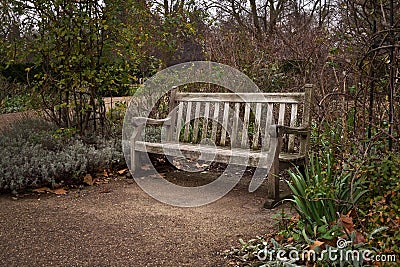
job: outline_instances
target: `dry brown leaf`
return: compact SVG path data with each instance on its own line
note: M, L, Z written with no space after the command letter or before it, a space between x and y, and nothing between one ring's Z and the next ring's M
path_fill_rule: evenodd
M116 172L120 175L122 175L127 172L128 169L126 168L118 171Z
M196 163L196 165L194 165L198 168L201 168L208 167L208 164L202 164Z
M51 192L57 195L66 195L67 193L68 192L64 189L62 188L58 188L60 189L51 190Z
M284 236L279 234L275 236L275 240L278 242L284 238Z
M363 234L357 231L356 232L356 237L354 243L354 244L365 243L366 240Z
M174 160L173 159L173 164L177 169L181 169L182 167L182 165L180 161Z
M310 250L314 250L316 247L320 247L326 242L324 242L317 240L315 241L314 242L314 243L310 245Z
M105 169L103 172L103 176L106 177L108 177L109 176L107 171Z
M300 215L295 215L297 216L292 216L290 220L290 222L295 223L299 221L300 219Z
M347 233L350 233L354 231L354 224L352 218L351 218L348 213L347 215L341 215L339 219L339 221Z
M42 193L51 192L51 190L47 187L40 187L42 188L33 189L32 192L38 193Z
M94 183L93 178L90 174L86 174L84 177L84 183L85 183L90 186L92 186Z
M104 189L99 192L101 193L109 193L112 191L109 189Z
M99 185L104 184L108 184L109 182L110 181L106 179L102 179L98 180L100 179L95 179L94 182L94 184Z

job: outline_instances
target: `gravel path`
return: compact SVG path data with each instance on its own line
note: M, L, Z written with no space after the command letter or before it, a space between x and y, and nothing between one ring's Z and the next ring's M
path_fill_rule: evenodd
M72 190L66 195L58 196L51 194L32 194L16 198L11 196L0 196L0 266L233 266L218 253L233 246L239 246L238 238L248 239L274 230L274 220L270 217L279 211L262 210L262 206L265 192L248 193L246 185L239 185L226 196L214 203L196 208L177 208L159 202L151 198L136 185L133 180L121 179L108 184Z

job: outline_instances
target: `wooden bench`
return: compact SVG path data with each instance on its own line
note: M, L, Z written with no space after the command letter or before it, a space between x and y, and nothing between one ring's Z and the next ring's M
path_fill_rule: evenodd
M135 129L131 139L131 168L133 172L140 170L141 165L139 154L143 152L162 154L172 157L178 156L231 164L243 165L262 168L266 165L270 165L267 182L268 194L268 199L275 201L280 199L279 179L278 174L280 170L294 164L300 166L306 163L310 132L310 112L312 89L312 84L305 84L304 92L294 93L190 93L180 92L176 89L171 90L169 104L170 116L164 119L135 118L133 121ZM141 134L145 125L156 125L163 126L165 139L161 143L142 140ZM271 140L278 141L276 151L271 151ZM273 162L262 162L262 158L269 158ZM210 142L216 145L210 147Z

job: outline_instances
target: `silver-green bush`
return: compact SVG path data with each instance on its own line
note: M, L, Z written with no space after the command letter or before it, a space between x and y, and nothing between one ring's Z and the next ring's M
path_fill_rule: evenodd
M66 183L79 181L80 178L87 173L93 174L103 169L110 168L115 164L122 161L123 157L120 146L119 140L108 140L97 138L96 142L89 144L85 143L82 139L76 136L65 136L63 132L48 123L41 120L28 120L19 123L6 132L0 134L0 191L16 191L46 185L52 186L63 181Z

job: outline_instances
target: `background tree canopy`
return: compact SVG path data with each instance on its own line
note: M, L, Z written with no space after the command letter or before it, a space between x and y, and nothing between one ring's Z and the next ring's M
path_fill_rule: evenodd
M13 191L45 184L54 185L79 178L83 175L125 164L121 147L121 119L124 113L123 104L107 114L103 97L132 95L143 81L168 66L187 61L208 60L226 64L245 73L265 92L284 92L301 91L305 83L313 83L310 165L302 172L291 171L289 185L294 197L293 201L300 217L289 220L282 210L281 221L283 227L279 240L291 246L302 245L304 249L345 235L353 244L360 235L367 238L365 244L380 252L400 253L400 122L400 91L399 86L400 60L400 0L158 0L0 0L0 114L40 107L56 125L37 121L16 125L6 134L0 134L0 190ZM241 252L245 259L267 243L257 238L234 252L236 258ZM152 111L151 116L163 117L169 108L167 94ZM198 83L185 86L184 90L206 90L214 92L222 88ZM151 137L157 138L162 131L158 128ZM273 246L280 247L276 241Z
M339 130L342 144L373 137L390 140L390 148L398 146L399 132L399 92L398 87L399 65L399 21L394 11L400 8L400 1L298 0L272 0L250 1L227 0L219 1L207 0L152 0L103 1L89 0L41 0L37 1L1 0L0 53L2 74L10 81L26 85L28 93L45 108L50 117L60 125L77 127L80 132L97 127L96 123L104 124L104 108L101 100L103 96L129 95L134 92L134 84L163 68L178 63L193 60L210 60L227 64L244 72L250 77L265 91L294 91L306 82L314 83L316 87L314 120L318 126Z

